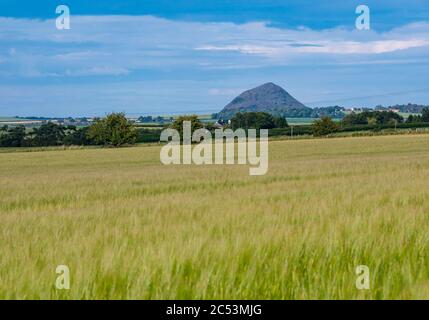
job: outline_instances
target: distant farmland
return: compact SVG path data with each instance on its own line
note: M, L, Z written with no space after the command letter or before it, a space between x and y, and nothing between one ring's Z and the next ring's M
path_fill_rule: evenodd
M91 149L37 152L0 153L0 245L0 298L173 299L246 299L367 298L372 299L429 298L429 135L416 135L276 141L270 142L270 164L267 176L249 177L247 166L161 166L159 159L160 146L113 149ZM68 265L71 272L71 288L68 292L55 290L55 267L63 264ZM357 290L355 268L359 265L367 265L371 273L371 290Z
M291 125L309 125L311 124L316 120L318 119L314 118L287 118L288 124Z

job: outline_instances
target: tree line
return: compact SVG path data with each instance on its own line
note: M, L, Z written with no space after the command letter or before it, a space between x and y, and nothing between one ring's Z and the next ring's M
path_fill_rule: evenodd
M416 123L425 122L429 122L429 108L427 107L426 107L422 109L422 114L420 115L409 115L409 116L406 121L408 123Z
M79 127L72 125L66 126L51 122L44 123L39 128L28 129L22 125L0 127L0 147L39 147L67 145L99 145L111 147L118 147L126 145L132 145L138 142L159 142L161 130L150 130L136 127L123 113L112 113L104 118L95 119L91 126ZM342 131L352 131L365 130L395 126L423 126L429 122L429 108L424 108L421 115L410 115L406 120L400 115L391 111L366 111L359 113L352 113L346 116L340 121L335 121L328 117L323 117L313 122L312 126L294 126L294 134L311 134L315 136L323 136ZM289 126L287 120L283 117L274 116L264 112L256 112L242 113L238 112L228 123L223 123L223 127L235 130L239 128L248 129L270 129L270 135L282 135ZM178 130L181 134L184 121L191 121L192 131L203 127L212 132L218 127L210 123L202 123L196 115L177 117L168 127Z
M66 145L99 145L112 146L116 147L135 143L138 137L138 132L132 123L127 119L123 113L113 113L102 119L95 119L93 124L89 126L80 128L72 125L65 126L51 122L44 123L40 127L29 130L23 125L14 126L12 127L4 126L0 128L0 147L40 147Z
M234 131L239 128L248 129L256 129L258 130L263 129L284 128L288 127L287 120L283 117L278 116L274 116L268 113L262 112L251 112L241 113L239 112L230 120L229 125Z
M410 124L429 123L429 108L424 107L421 115L410 115L406 120L399 114L392 111L366 111L359 113L352 113L347 115L339 122L334 122L330 117L323 117L320 119L315 121L312 126L313 130L313 135L318 136L322 136L341 131L352 131L361 126L372 126L380 128L384 126L396 126L402 124Z

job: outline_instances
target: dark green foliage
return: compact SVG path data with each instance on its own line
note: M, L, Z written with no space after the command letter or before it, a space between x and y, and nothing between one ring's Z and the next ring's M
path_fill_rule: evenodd
M177 130L179 132L182 142L183 140L183 122L186 121L190 121L191 123L191 131L192 133L196 130L204 127L201 121L199 120L197 115L184 115L186 116L181 116L176 119L170 126L170 128Z
M378 131L388 129L394 129L395 125L390 124L376 125L370 125L363 125L343 126L338 128L338 132L348 132L371 131ZM293 136L308 135L313 135L313 125L298 125L293 127ZM399 129L406 129L429 128L429 122L420 122L418 123L400 123L395 126ZM282 136L291 136L292 132L291 126L288 128L275 128L269 130L269 137Z
M343 118L342 123L345 126L355 125L376 124L387 124L395 122L398 123L404 123L404 118L398 114L394 112L390 111L366 111L359 113L352 113L348 115Z
M279 136L287 136L312 135L313 133L313 127L310 125L298 125L296 126L284 128L278 128L270 129L269 131L269 135L270 137Z
M271 114L263 112L250 112L242 113L238 112L231 120L231 127L235 130L239 128L248 129L265 129L280 128L284 128L288 126L288 124L285 118L272 116Z
M30 144L34 146L53 146L62 145L65 135L66 128L62 126L56 124L52 122L47 123L42 125L38 128L34 128L31 134L32 138Z
M351 113L343 118L342 123L342 124L346 126L351 125L363 125L368 124L368 119L364 113Z
M406 123L416 123L421 121L421 116L419 115L409 115L409 116L406 121Z
M284 128L288 127L288 123L286 119L287 118L281 117L274 117L274 124L275 128Z
M94 145L121 146L127 144L133 144L136 142L159 142L161 130L136 129L131 122L127 120L124 114L110 114L106 118L96 120L94 124L88 127L77 128L75 125L64 126L51 122L45 123L29 132L26 132L25 126L16 126L12 127L4 126L0 127L0 147L36 147L66 145Z
M404 118L400 115L394 112L390 111L388 112L379 112L375 115L376 123L379 124L387 124L400 123L404 122Z
M421 115L422 122L429 122L429 107L425 107L424 109L423 107L422 113L422 117Z
M102 144L106 146L111 146L118 147L129 144L135 144L137 137L137 132L132 123L127 119L123 113L113 113L102 119L96 119L94 123L89 127L88 132L88 137L94 141L98 144Z
M3 147L21 147L26 145L25 137L26 137L25 127L23 126L18 126L9 128L8 126L3 126L0 130L0 146Z
M72 128L69 128L69 133L65 136L64 140L64 144L67 145L82 145L80 146L87 145L92 145L96 144L95 141L90 138L88 134L89 128L90 127L83 127L85 128L81 128L72 130Z
M160 140L161 130L153 129L148 129L140 128L136 130L138 131L137 141L136 142L140 143L159 142Z
M406 122L409 123L416 123L425 122L429 122L429 107L424 107L422 110L422 114L420 115L411 115L407 118Z
M334 122L331 118L327 117L323 117L319 120L317 120L313 123L312 127L313 129L313 135L316 136L324 136L339 131L339 127L337 123Z
M328 107L304 108L288 107L287 112L272 111L266 112L274 116L278 116L288 118L319 118L325 116L333 118L340 119L345 116L344 109L343 107L335 106ZM212 119L224 120L231 119L237 114L235 111L229 111L231 112L223 111L225 112L212 114ZM257 112L255 111L250 111L249 107L249 111L243 110L240 112L244 113Z
M74 125L64 126L51 122L45 123L38 128L28 132L24 126L0 126L0 147L12 147L70 145L93 145L97 144L115 146L126 144L153 142L159 142L161 131L158 125L152 124L158 128L151 129L135 127L127 120L123 114L113 114L102 120L96 120L93 126L78 128ZM385 111L365 111L361 113L353 113L344 118L340 126L336 123L325 118L319 120L313 125L297 125L292 128L288 126L286 119L282 117L278 117L262 112L239 113L232 119L230 127L234 129L241 128L269 129L269 136L293 136L306 135L313 135L318 136L338 132L378 131L392 128L402 129L425 128L429 127L429 108L423 108L422 115L410 115L405 122L397 113ZM176 129L182 136L183 128L183 121L187 120L191 122L192 131L203 127L212 132L217 128L212 124L203 124L196 115L178 117L170 127ZM101 139L95 140L94 134L98 134ZM153 122L159 120L158 118L151 118Z

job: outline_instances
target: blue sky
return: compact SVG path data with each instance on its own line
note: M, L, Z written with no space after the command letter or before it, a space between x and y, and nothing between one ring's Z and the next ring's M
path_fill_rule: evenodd
M194 112L202 113L218 111L242 91L266 82L274 82L282 86L299 100L312 107L333 105L354 106L374 106L378 104L414 103L429 104L429 2L425 0L398 1L394 0L356 1L199 0L117 1L22 1L0 0L0 115L75 116L103 115L112 111L123 111L131 115ZM371 11L371 30L355 30L355 10L358 4L367 4ZM67 4L71 11L71 30L57 30L55 26L55 7L60 4Z

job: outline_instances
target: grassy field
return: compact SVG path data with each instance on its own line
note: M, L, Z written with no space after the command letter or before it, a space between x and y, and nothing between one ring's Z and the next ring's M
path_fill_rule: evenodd
M276 141L270 142L270 166L267 176L249 176L247 166L161 166L159 159L159 146L112 149L92 149L34 152L0 153L0 298L85 299L204 299L209 298L248 299L325 299L330 298L353 299L429 299L429 135L392 136ZM56 267L63 264L69 266L71 273L71 290L55 290ZM371 290L357 290L355 268L359 265L367 265L371 273Z
M318 120L315 118L287 118L287 121L289 125L308 125L312 124L315 120Z

